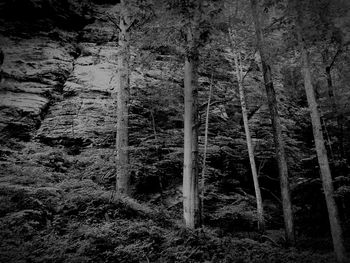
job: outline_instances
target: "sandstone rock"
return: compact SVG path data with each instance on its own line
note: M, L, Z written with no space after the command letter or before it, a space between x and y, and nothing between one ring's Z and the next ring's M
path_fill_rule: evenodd
M23 112L27 113L31 113L34 115L39 115L44 108L48 103L48 99L45 98L41 96L34 94L26 93L22 93L6 92L0 99L0 104L2 107L6 107L13 108L16 110L20 110Z
M92 144L96 146L101 146L109 137L113 136L115 121L115 100L112 96L116 86L116 57L117 51L113 43L101 46L90 43L81 43L80 46L90 55L79 57L74 64L74 69L64 85L63 91L65 99L54 104L50 109L38 132L37 136L44 142L53 144L58 143L68 146L72 146L72 144L80 144L80 146L84 146Z
M118 36L118 30L115 25L111 22L110 22L105 18L101 18L97 20L93 24L87 25L81 33L80 37L80 41L84 42L97 43L102 43L104 44L113 41L117 42ZM116 23L118 23L118 19L115 19Z
M0 129L2 136L7 135L14 137L24 138L29 139L32 133L40 124L40 118L45 111L49 104L54 92L60 89L73 67L73 58L69 55L69 51L73 48L71 45L64 46L47 38L39 37L24 39L1 37L1 44L4 55L4 62L1 68L2 79L0 85ZM20 133L15 129L21 129L23 133Z

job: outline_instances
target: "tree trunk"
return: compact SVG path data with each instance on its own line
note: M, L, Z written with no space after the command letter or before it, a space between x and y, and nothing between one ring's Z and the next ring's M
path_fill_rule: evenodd
M258 228L262 233L265 228L263 207L261 193L258 178L257 170L254 156L254 152L249 128L248 115L245 96L244 92L243 79L241 65L241 60L240 55L234 54L234 58L236 71L236 75L238 83L240 99L243 121L246 137L247 146L248 150L249 157L255 192L256 198L257 207L258 223Z
M184 105L185 109L184 118L184 155L183 178L183 196L184 218L186 227L194 229L201 225L201 221L200 204L198 186L198 103L198 78L197 73L199 60L198 47L198 40L199 8L199 4L192 0L195 7L193 9L194 17L190 22L187 29L187 52L185 60L184 79Z
M316 151L320 169L323 188L325 196L328 212L331 231L334 249L338 262L343 263L348 262L346 256L345 248L343 242L342 231L337 208L334 196L334 192L331 173L328 160L327 152L325 147L321 124L320 113L319 113L316 99L312 83L309 59L309 55L305 46L301 31L301 26L300 15L298 11L297 28L298 40L302 58L304 80L304 84L310 111L311 118Z
M294 224L289 182L288 173L288 169L282 134L282 128L279 116L276 97L272 79L271 69L267 61L268 61L263 42L263 35L258 18L257 5L257 0L251 0L251 4L252 14L254 22L257 40L257 47L260 54L263 72L264 82L271 116L276 154L276 159L278 164L281 192L283 211L286 235L286 242L291 245L295 244Z
M154 116L154 109L151 109L150 112L151 117L152 121L152 125L154 136L155 141L156 145L156 151L158 159L158 161L161 161L162 159L162 155L160 146L158 144L158 138L156 128L156 124ZM163 185L162 179L162 175L159 171L158 174L158 179L160 196L161 200L161 204L164 205Z
M129 90L130 82L129 78L130 72L129 68L130 54L130 38L128 30L128 26L130 25L129 16L126 4L126 0L121 0L121 9L120 18L119 47L118 62L117 85L117 120L116 143L116 187L118 195L130 195L130 189L129 157L128 148L128 126L129 94Z
M323 62L325 65L325 70L327 82L328 95L331 103L333 113L336 115L337 124L338 128L339 148L339 155L341 159L345 159L344 144L344 127L343 129L344 123L344 119L343 115L338 109L336 102L334 90L333 81L331 71L334 64L338 55L342 52L340 47L339 47L330 64L328 65L327 66L328 60L328 51L327 53L325 52L322 54Z
M3 64L4 58L4 54L1 48L0 49L0 84L2 81L2 72L1 68Z
M212 73L211 78L209 93L207 105L206 115L205 128L204 145L203 162L202 173L201 180L202 178L201 185L201 217L203 221L204 219L204 204L205 188L205 184L206 164L207 154L208 136L209 122L210 106L212 94L213 84L213 75Z
M327 80L328 94L332 104L333 109L336 108L335 99L334 101L334 96L333 83L331 73L331 68L328 66L327 65L325 72L326 72Z

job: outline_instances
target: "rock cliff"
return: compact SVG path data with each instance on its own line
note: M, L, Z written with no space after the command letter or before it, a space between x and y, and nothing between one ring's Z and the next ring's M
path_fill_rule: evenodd
M94 156L99 160L103 159L113 168L112 154L114 147L116 112L115 96L118 50L118 32L116 28L118 9L117 1L98 1L89 6L84 2L76 9L77 1L68 1L68 6L43 6L40 1L26 0L22 4L27 3L37 16L10 17L4 16L0 30L0 44L5 58L1 67L0 102L0 131L1 157L4 161L14 149L26 148L26 142L37 143L35 147L48 146L54 151L60 151L62 147L67 155L78 155L76 159ZM132 45L130 127L131 162L136 176L157 177L155 170L177 178L181 177L183 90L183 61L181 61L181 51L164 46L150 46L142 38L142 33L135 32ZM199 82L201 83L200 96L201 112L205 108L211 75L208 70L215 71L216 101L213 106L212 118L235 122L241 118L236 112L226 112L224 104L228 102L234 109L239 109L239 104L234 91L231 87L229 66L221 55L212 54L213 62L204 59L205 66L215 62L220 66L201 70ZM151 163L145 170L143 158L152 158L155 145L162 145L162 152L157 153L163 166L153 170ZM9 2L0 7L0 13L8 13L15 12ZM63 8L68 9L67 14L62 17L56 15ZM73 168L89 170L94 163L90 163L86 169L81 164ZM49 17L42 8L47 10L56 14ZM233 97L228 101L224 96ZM212 49L203 52L212 53ZM77 23L69 28L70 23ZM112 177L112 170L107 173ZM111 16L116 20L111 22ZM23 12L23 5L19 12ZM85 7L88 11L82 12ZM172 166L167 165L169 161Z
M115 40L115 29L105 20L103 24L103 13L114 6L102 6L95 7L102 15L96 15L94 21L81 19L87 25L76 31L68 31L54 20L49 28L44 23L39 31L29 35L23 35L23 29L18 26L16 21L4 20L4 25L1 29L0 43L4 56L4 60L1 69L0 127L2 143L6 144L9 138L27 141L33 138L37 138L46 143L56 143L67 144L75 141L81 144L89 144L96 141L103 140L106 134L112 132L114 108L111 94L115 86L114 82L116 71L115 63L117 50ZM32 22L39 28L44 19ZM14 34L9 31L15 28L19 31ZM42 10L43 6L38 6L36 10ZM6 8L12 10L7 4Z

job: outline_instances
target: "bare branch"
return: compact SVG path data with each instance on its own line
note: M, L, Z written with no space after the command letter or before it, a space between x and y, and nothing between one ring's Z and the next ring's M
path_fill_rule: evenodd
M107 13L106 15L109 21L113 23L118 29L120 32L121 30L121 28L120 28L118 23L116 22L114 17L113 17L109 14Z

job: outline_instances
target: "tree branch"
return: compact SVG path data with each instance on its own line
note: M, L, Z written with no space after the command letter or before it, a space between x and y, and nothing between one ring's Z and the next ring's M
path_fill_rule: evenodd
M342 48L340 45L339 47L330 64L327 68L329 69L327 70L331 70L331 69L334 64L337 57L341 52L342 54Z
M119 25L111 15L107 13L106 15L109 21L113 23L118 29L120 31L121 31L121 27L120 29Z

